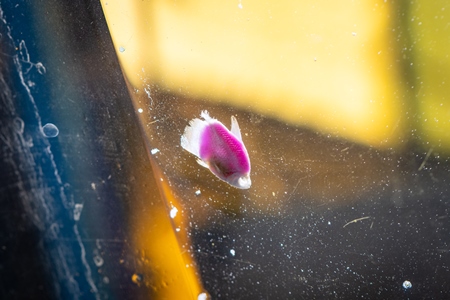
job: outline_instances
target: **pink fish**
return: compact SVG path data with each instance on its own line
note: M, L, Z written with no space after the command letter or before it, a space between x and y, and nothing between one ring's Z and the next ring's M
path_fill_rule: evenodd
M243 143L238 123L235 117L231 115L231 131L226 128L220 121L210 117L208 111L202 111L200 116L205 120L196 118L190 121L181 138L181 146L186 150L198 157L197 162L201 165L207 168L220 179L237 188L243 189L247 189L251 187L250 170L251 168L248 153Z

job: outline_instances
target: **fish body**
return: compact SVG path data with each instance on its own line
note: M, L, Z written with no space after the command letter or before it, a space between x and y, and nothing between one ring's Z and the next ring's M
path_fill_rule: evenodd
M251 185L250 172L251 168L249 156L245 146L243 143L238 122L234 116L231 117L231 130L229 130L219 121L210 117L208 111L202 111L200 116L204 119L194 118L185 129L184 133L181 137L181 145L184 149L198 157L197 161L201 165L207 168L220 179L237 188L244 189L248 189Z

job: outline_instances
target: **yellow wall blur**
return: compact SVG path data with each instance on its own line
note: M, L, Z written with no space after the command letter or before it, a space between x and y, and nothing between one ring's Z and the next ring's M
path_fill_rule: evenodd
M411 43L414 57L411 62L414 68L417 115L417 126L422 144L428 147L446 151L447 156L450 151L450 2L444 0L432 1L419 0L411 3L407 22L407 26L411 34Z
M144 78L160 85L193 97L222 102L277 118L293 124L307 126L323 132L380 148L399 147L409 141L414 132L426 146L450 149L449 117L450 111L446 93L448 89L449 60L448 56L450 8L445 0L429 2L422 1L402 2L394 5L384 0L356 1L259 1L255 0L217 1L130 1L104 0L102 4L119 59L127 77L136 89L142 88ZM404 64L414 65L413 69L405 69ZM413 50L405 57L405 48Z

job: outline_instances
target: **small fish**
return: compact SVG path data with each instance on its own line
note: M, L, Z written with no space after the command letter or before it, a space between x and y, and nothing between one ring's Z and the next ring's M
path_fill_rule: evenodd
M181 146L186 150L198 157L197 162L201 165L207 168L220 179L237 188L243 189L247 189L251 187L250 170L251 168L248 153L243 143L239 126L235 117L231 115L231 131L226 128L220 121L210 117L208 111L202 111L200 116L205 120L196 118L190 121L181 138Z

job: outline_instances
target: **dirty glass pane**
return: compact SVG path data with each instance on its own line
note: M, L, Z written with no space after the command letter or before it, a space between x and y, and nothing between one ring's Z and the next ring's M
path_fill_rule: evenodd
M450 172L449 56L450 6L444 1L347 1L332 3L328 1L115 1L109 0L68 3L49 1L5 1L0 4L1 165L0 298L85 299L423 299L445 299L449 297L450 239L449 190ZM241 159L244 147L249 154L250 173ZM214 127L213 134L205 139L204 129ZM232 132L216 131L219 122ZM244 146L233 147L241 139Z

